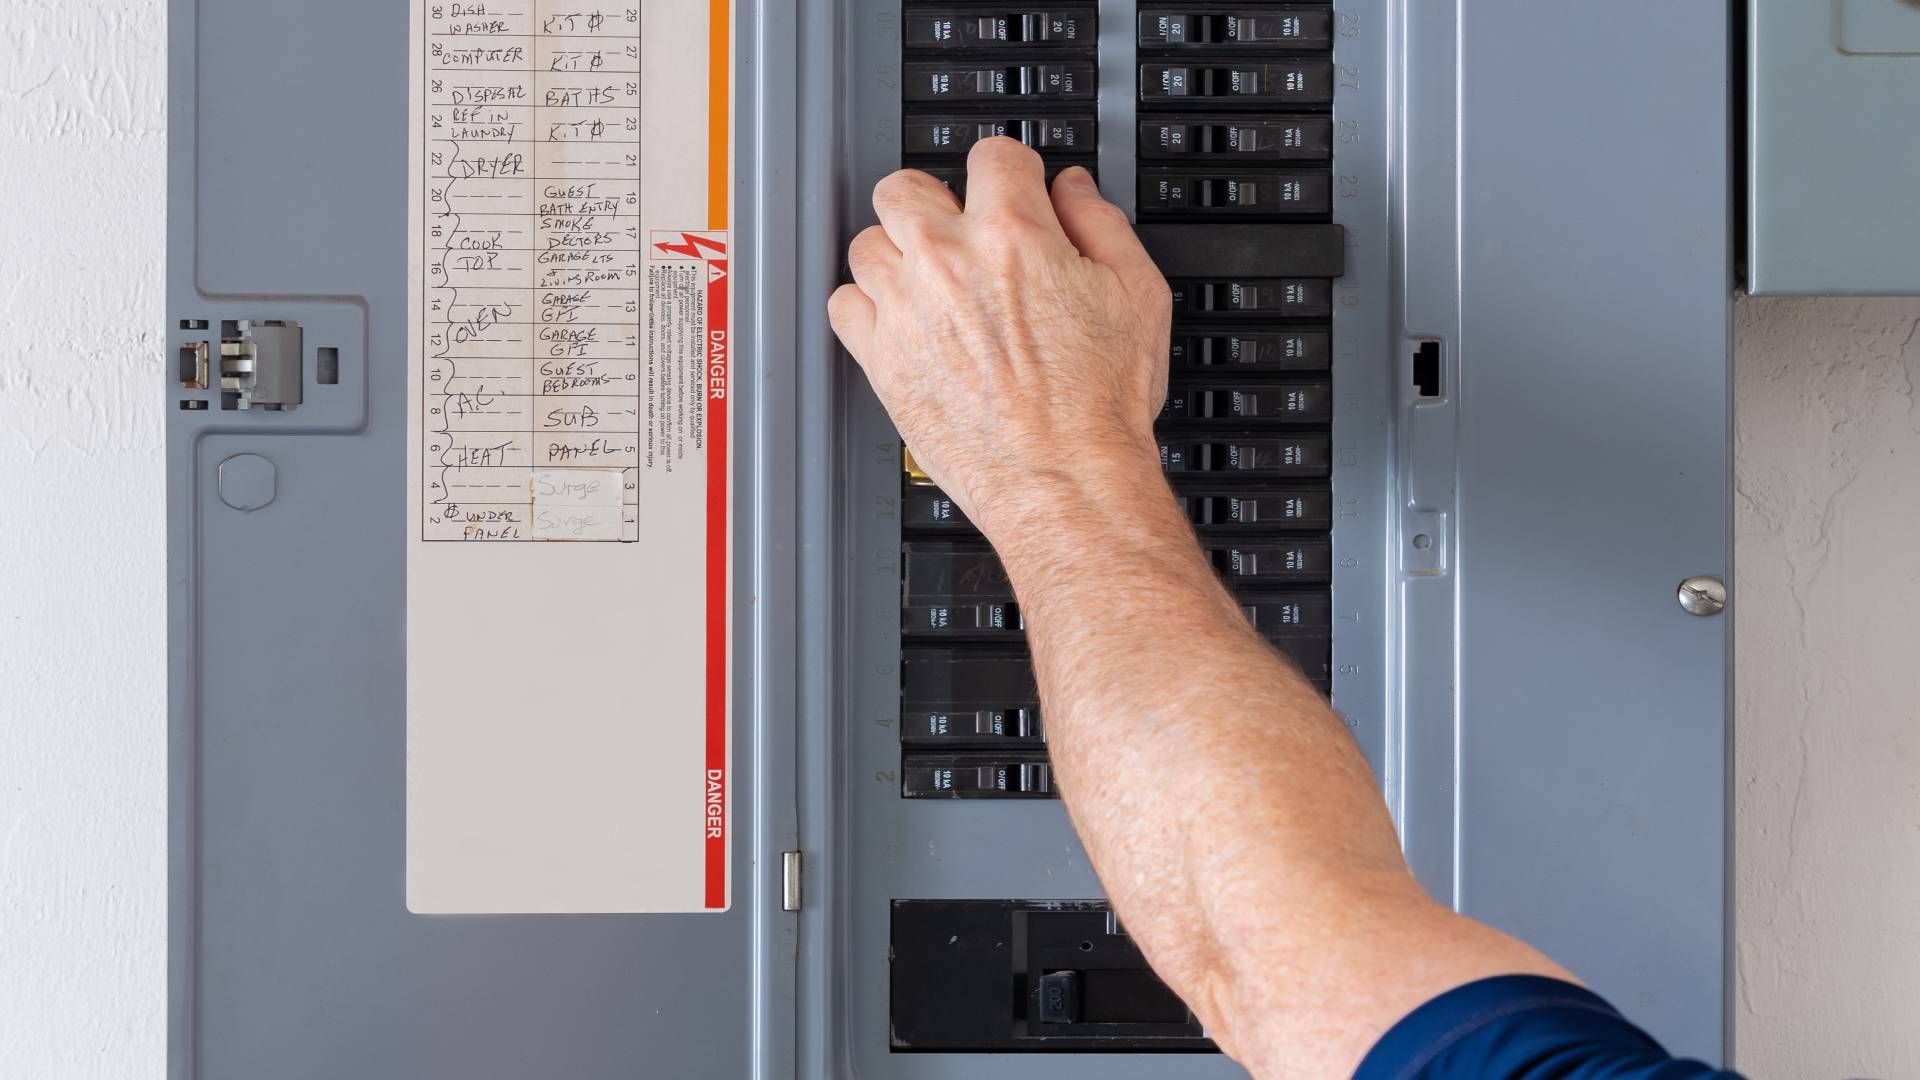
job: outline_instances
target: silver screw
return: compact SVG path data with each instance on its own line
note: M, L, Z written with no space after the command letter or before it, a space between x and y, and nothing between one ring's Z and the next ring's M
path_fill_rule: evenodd
M1679 584L1676 596L1681 607L1690 614L1698 616L1710 616L1720 613L1726 607L1727 595L1725 584L1717 577L1702 575L1688 578Z

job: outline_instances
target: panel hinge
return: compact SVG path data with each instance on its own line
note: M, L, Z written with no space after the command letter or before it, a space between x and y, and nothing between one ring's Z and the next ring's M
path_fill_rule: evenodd
M782 910L788 912L796 912L801 909L802 899L802 852L797 850L783 852L782 860Z

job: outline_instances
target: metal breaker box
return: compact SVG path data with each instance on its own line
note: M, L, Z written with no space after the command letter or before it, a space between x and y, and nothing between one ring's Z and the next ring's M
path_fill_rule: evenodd
M996 133L1025 139L1054 167L1084 163L1135 220L1177 296L1163 462L1211 557L1260 629L1327 691L1373 765L1417 875L1436 897L1538 944L1682 1053L1721 1058L1726 1017L1728 629L1681 582L1729 576L1730 21L1727 5L1469 3L904 0L515 0L172 0L168 262L171 1075L184 1080L266 1077L1123 1078L1242 1076L1148 969L1111 914L1055 794L1014 600L989 551L913 463L824 318L875 180L910 165L963 188L965 148Z

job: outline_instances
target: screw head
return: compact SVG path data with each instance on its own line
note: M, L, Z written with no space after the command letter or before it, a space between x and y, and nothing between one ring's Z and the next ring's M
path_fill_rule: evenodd
M1679 584L1676 595L1680 606L1688 613L1697 616L1709 616L1718 614L1725 609L1727 598L1726 586L1719 578L1706 575L1691 576Z

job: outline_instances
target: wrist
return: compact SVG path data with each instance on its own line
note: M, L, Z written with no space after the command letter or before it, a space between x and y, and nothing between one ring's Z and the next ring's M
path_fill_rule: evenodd
M1136 443L1101 445L1048 456L1043 464L1029 464L1013 473L986 474L970 486L970 513L975 524L1000 555L1009 572L1018 580L1030 564L1055 562L1061 555L1098 550L1110 553L1147 548L1192 546L1192 529L1180 511L1161 465L1157 444L1149 436Z
M1032 531L1058 528L1066 514L1083 513L1092 506L1117 500L1132 500L1167 489L1156 446L1152 441L1091 444L1075 441L1037 453L999 462L967 479L966 488L973 520L990 541L1013 540Z

